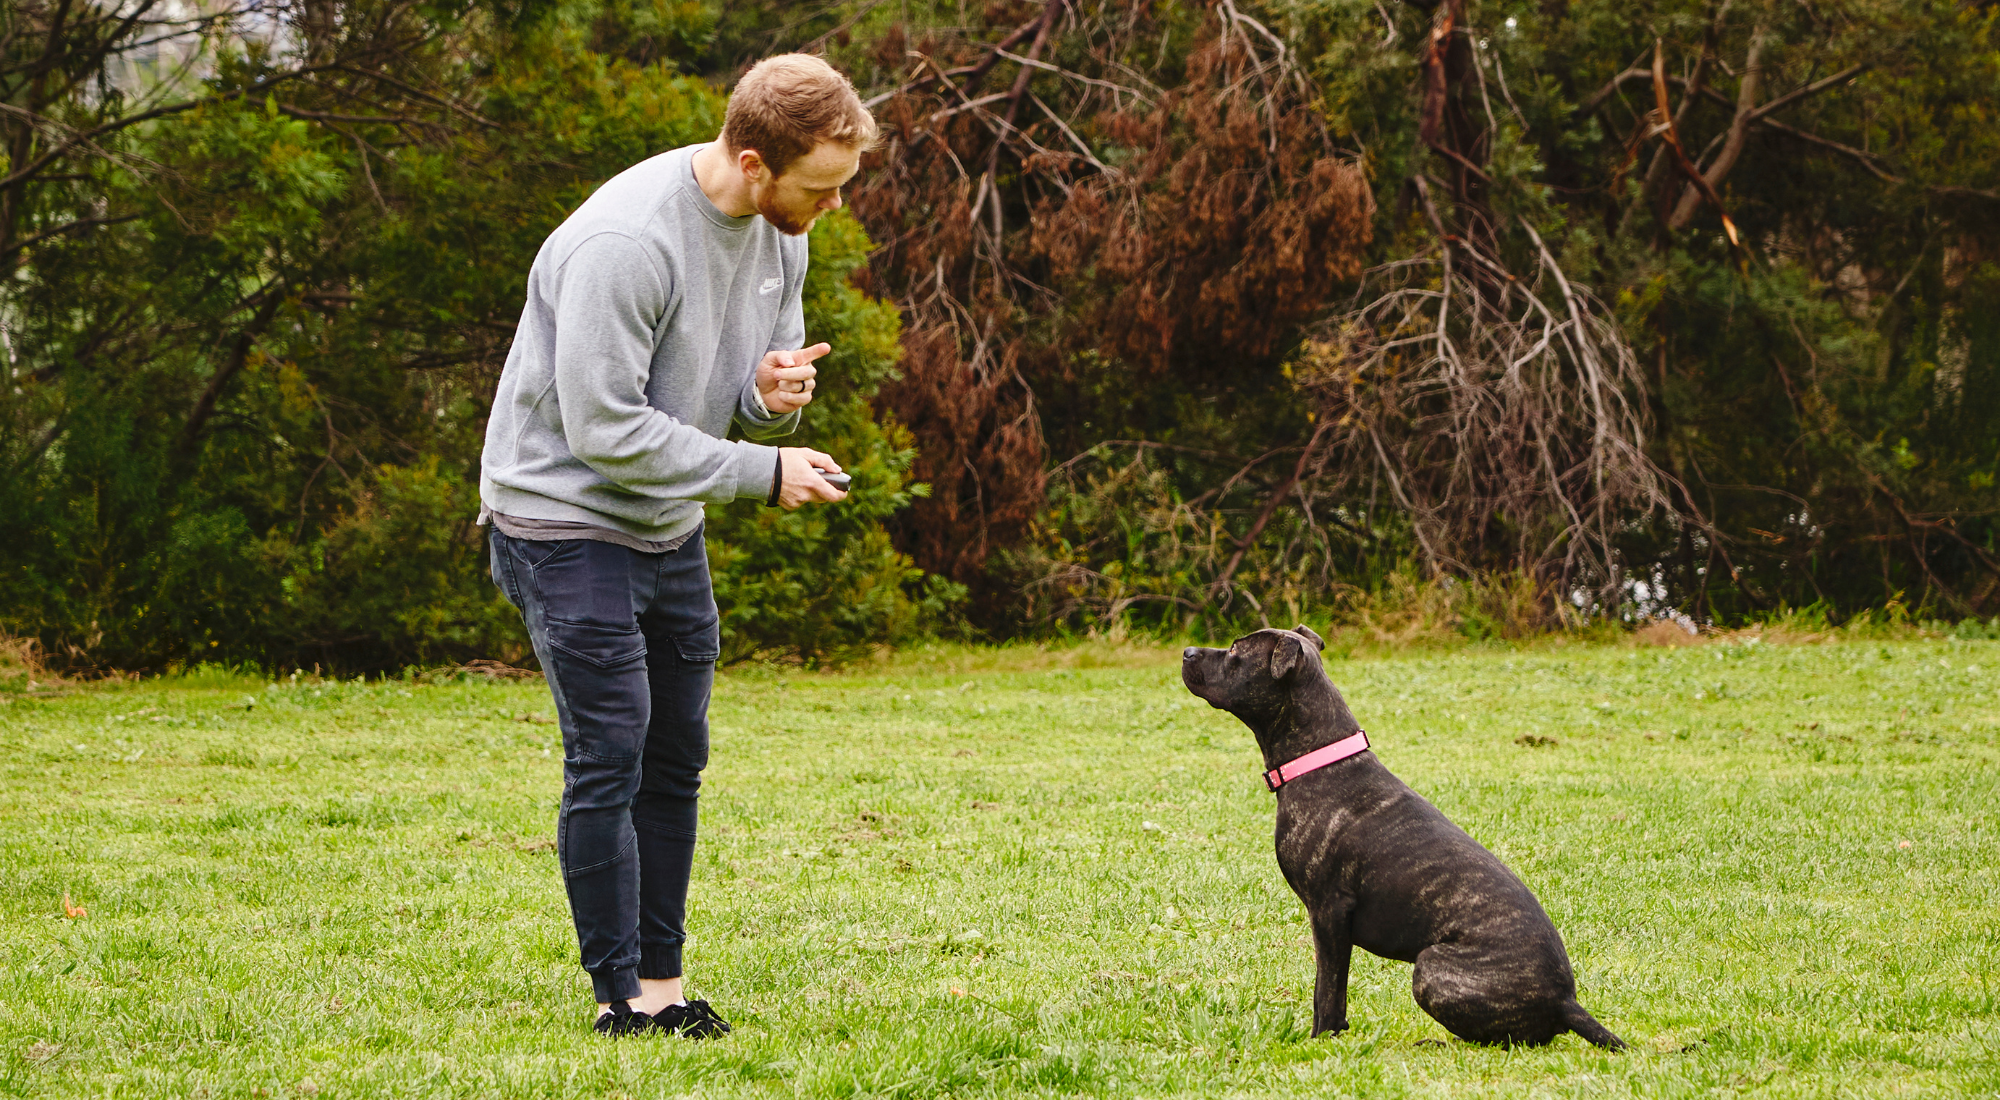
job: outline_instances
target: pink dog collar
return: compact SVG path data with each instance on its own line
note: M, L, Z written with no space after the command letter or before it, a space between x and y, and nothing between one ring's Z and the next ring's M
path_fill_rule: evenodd
M1369 749L1370 745L1365 732L1357 730L1353 735L1304 755L1265 773L1264 777L1270 790L1275 793L1284 783Z

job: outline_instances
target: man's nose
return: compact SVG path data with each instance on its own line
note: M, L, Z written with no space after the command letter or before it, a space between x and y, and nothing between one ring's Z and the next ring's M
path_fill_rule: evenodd
M829 212L839 209L844 203L842 196L837 193L820 204L823 209Z

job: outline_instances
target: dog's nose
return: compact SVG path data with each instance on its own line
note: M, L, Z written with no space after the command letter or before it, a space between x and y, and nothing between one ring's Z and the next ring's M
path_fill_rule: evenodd
M1199 651L1197 647L1190 646L1184 649L1184 659L1192 659L1196 657Z

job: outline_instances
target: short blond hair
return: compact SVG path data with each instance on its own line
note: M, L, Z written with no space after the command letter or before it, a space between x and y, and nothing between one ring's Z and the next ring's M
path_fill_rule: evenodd
M721 139L732 153L754 148L774 175L781 175L794 160L809 153L821 141L830 140L865 152L879 140L877 124L846 77L819 57L792 52L767 58L754 65L737 84L727 107Z

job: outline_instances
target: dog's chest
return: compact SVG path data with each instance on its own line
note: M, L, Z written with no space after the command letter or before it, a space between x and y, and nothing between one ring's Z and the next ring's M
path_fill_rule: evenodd
M1357 848L1362 841L1360 816L1343 806L1324 804L1281 808L1276 820L1274 840L1277 860L1286 880L1301 894L1350 887L1354 872L1365 857Z

